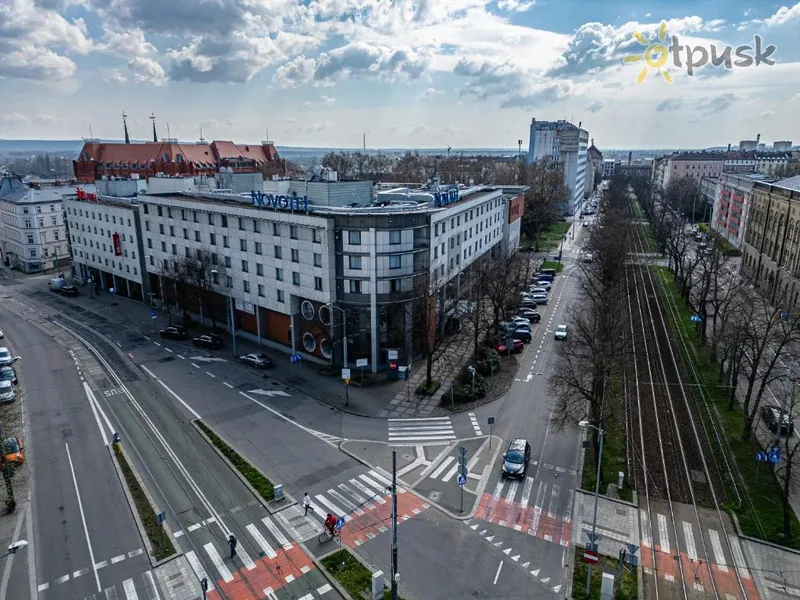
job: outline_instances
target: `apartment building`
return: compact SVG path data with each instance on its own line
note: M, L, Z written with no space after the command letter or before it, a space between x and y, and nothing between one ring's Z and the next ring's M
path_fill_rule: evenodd
M787 307L797 307L800 294L800 220L800 176L773 182L756 182L753 186L750 212L744 238L742 269L770 299Z
M730 244L736 248L742 249L746 232L753 195L753 187L757 182L770 183L774 181L757 174L745 174L723 173L719 181L719 186L714 205L710 227Z
M49 271L55 272L69 264L69 252L63 214L61 194L54 188L31 187L16 176L7 176L0 179L0 251L4 263L26 273Z

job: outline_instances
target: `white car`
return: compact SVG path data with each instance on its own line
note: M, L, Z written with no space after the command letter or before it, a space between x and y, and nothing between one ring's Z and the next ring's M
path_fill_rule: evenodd
M2 330L0 330L0 339L4 339L4 334Z
M537 294L541 294L546 295L548 292L548 290L542 287L531 287L533 288L529 288L529 294L535 297Z
M10 351L5 347L0 347L0 366L9 366L13 364L18 358L11 355Z
M0 381L0 403L9 403L15 400L15 389L10 381Z
M565 324L561 324L556 327L554 334L555 339L560 340L565 340L567 337L567 327Z

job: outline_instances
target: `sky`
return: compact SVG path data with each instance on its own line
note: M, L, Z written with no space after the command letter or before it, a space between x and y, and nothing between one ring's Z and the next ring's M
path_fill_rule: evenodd
M192 141L200 138L257 142L268 137L277 145L360 148L365 133L368 148L517 147L518 139L527 148L531 120L569 120L586 128L599 148L703 148L751 139L800 141L800 2L695 0L293 0L0 0L0 139L72 139L93 137L122 138L122 112L126 111L132 139L151 138L150 114L155 114L159 136ZM760 64L694 67L689 75L686 56L698 65L704 51L724 60L726 48L755 47L757 37L761 45ZM657 42L663 33L666 54L651 49L649 65L642 61L648 44Z

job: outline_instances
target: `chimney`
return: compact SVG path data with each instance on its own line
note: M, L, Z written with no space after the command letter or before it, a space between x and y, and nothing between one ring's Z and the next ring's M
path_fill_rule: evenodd
M629 151L628 160L628 165L631 165L632 157L632 151Z
M123 110L122 116L123 118L124 130L125 142L126 144L130 144L130 140L129 135L127 128L127 124L126 120L127 116Z
M152 121L153 133L153 142L158 142L155 123L155 117L154 113L151 112L150 119Z
M759 134L761 133L757 134L757 140L756 138L757 145L760 141L761 134Z
M731 144L729 143L727 148L727 152L730 152L731 150Z
M592 137L591 141L591 145L594 146L594 140Z

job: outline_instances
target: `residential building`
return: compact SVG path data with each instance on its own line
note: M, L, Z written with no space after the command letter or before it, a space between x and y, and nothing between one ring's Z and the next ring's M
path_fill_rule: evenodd
M742 249L749 219L749 214L752 201L754 184L758 182L772 183L759 174L745 174L723 173L720 179L711 219L710 227L736 249Z
M792 147L792 141L774 141L772 150L776 152L786 152L791 151Z
M0 181L0 251L4 264L11 265L16 269L27 273L31 273L51 270L55 272L69 264L69 257L61 194L54 188L29 187L18 176L5 176Z
M603 179L610 179L614 176L616 169L616 163L615 159L611 158L607 158L603 160L603 166L602 175Z
M800 203L800 175L773 182L756 182L753 187L750 213L747 222L742 262L743 270L772 302L778 303L787 308L797 307L800 294Z
M589 197L596 187L598 183L602 178L603 170L603 155L594 144L594 139L592 139L591 144L587 150L586 190L584 196Z
M554 121L539 121L531 119L529 149L527 157L527 164L543 158L550 158L563 169L565 183L569 191L569 201L565 206L559 207L563 214L572 215L578 209L583 202L586 183L586 166L589 137L588 132L575 125L564 120Z
M700 179L700 200L702 204L703 215L700 221L707 222L712 217L714 204L718 195L719 181L719 177L705 177ZM700 212L699 206L696 210L695 215Z
M678 152L655 160L653 167L653 181L663 188L667 187L671 181L688 177L697 180L698 186L702 177L709 177L718 178L723 171L725 159L725 153L717 152Z
M741 151L739 152L727 152L724 159L723 168L723 173L754 173L756 169L756 155L754 151Z
M620 164L615 167L615 172L618 172L628 177L635 178L641 178L639 177L649 178L652 170L652 165L649 163L633 163L631 164Z
M780 152L758 151L755 154L755 172L770 176L778 172L779 167L781 171L785 170L788 164L792 159L792 152Z

